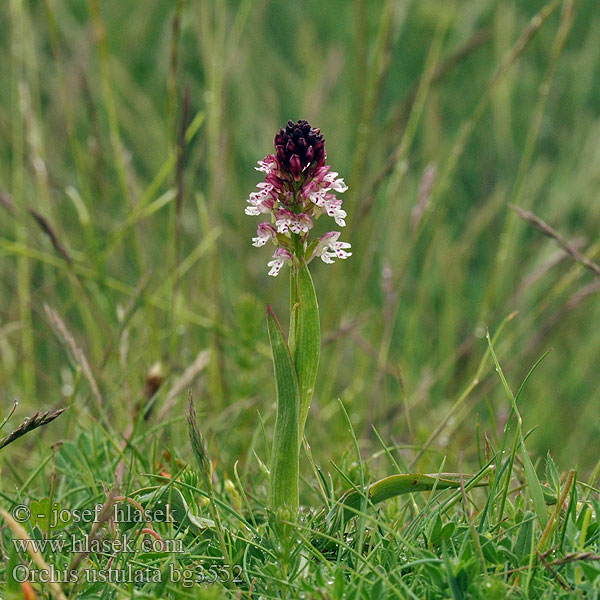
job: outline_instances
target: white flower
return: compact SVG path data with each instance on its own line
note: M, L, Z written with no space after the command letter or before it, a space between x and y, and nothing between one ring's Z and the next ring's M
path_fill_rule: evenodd
M247 201L248 205L245 210L246 215L257 216L262 213L266 214L271 213L276 199L274 196L274 189L272 185L267 183L262 182L257 185L260 191L251 193Z
M326 190L315 190L317 191L310 192L307 197L312 203L319 207L323 207L325 202Z
M258 201L254 198L255 194L253 192L247 200L248 205L245 209L245 214L251 216L260 216L261 212L258 207Z
M306 184L303 190L304 197L314 202L315 195L333 190L339 193L345 192L348 188L343 178L337 178L338 174L337 172L329 172L329 167L326 166L316 173L314 178Z
M313 256L320 256L323 262L330 264L334 262L333 258L345 259L351 256L353 253L345 251L351 247L349 243L337 241L340 235L340 232L333 231L327 233L322 236L314 251Z
M337 225L341 227L347 226L345 220L347 213L341 207L343 202L328 190L333 189L340 192L347 190L347 186L342 179L336 179L337 173L333 172L331 173L326 173L318 183L313 182L307 191L307 199L317 207L325 211L331 217L333 217Z
M343 202L331 194L325 194L322 205L328 215L334 218L339 227L343 227L346 225L345 220L347 213L341 207Z
M288 250L282 247L278 247L273 256L273 260L267 263L267 266L270 267L269 276L277 276L283 265L292 263L292 256Z
M324 181L330 185L327 189L332 189L338 193L342 193L346 191L348 187L345 183L343 178L337 178L338 172L328 172L324 177Z
M291 229L295 221L295 217L294 213L290 210L286 209L281 209L277 211L275 225L279 233L284 233Z
M338 208L335 208L328 211L329 216L333 217L337 225L341 227L345 227L346 225L345 219L347 215L346 211Z
M297 234L308 233L313 226L313 221L309 216L304 213L299 213L301 214L295 216L294 221L290 225L290 229L292 232Z

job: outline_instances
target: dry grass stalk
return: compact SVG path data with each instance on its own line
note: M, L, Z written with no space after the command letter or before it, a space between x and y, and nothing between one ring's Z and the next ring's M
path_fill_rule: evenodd
M162 421L171 410L175 404L177 396L187 389L198 374L209 364L210 356L210 350L204 350L199 353L194 361L183 373L173 385L167 394L164 404L158 416L158 420Z
M45 217L35 210L31 208L27 208L28 212L34 219L43 232L46 234L55 250L68 264L72 264L72 259L65 247L60 240L50 223Z
M511 204L510 207L518 216L532 225L545 235L555 240L559 246L575 260L580 263L600 278L600 265L592 261L582 254L570 243L548 224L543 221L533 213Z
M64 323L56 312L45 303L44 308L51 324L55 332L71 352L75 361L80 365L83 374L88 382L99 407L103 407L103 400L98 386L86 357L83 351L77 344L74 338Z
M431 162L426 167L423 173L420 185L417 203L414 206L411 213L411 221L412 229L416 230L420 222L423 215L428 207L432 189L437 171L437 167L435 163Z
M112 510L117 498L117 489L113 488L108 494L105 502L97 518L94 523L88 538L88 548L92 547L95 540L97 540L103 532L102 526L113 516L113 510ZM71 562L69 568L69 572L76 571L83 560L86 559L89 554L89 550L77 553Z
M15 537L23 540L27 540L31 537L24 528L4 509L0 507L0 513ZM27 544L27 551L41 571L50 572L50 568L39 551L31 544ZM47 584L51 592L53 597L59 600L67 600L67 598L56 581L49 580Z

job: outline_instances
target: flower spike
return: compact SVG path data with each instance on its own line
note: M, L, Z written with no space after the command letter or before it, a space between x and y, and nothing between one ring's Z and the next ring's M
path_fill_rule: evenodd
M335 258L345 259L351 256L350 244L338 240L341 233L334 231L325 234L310 244L308 238L317 218L325 214L332 218L339 227L345 227L347 214L342 208L343 202L335 194L345 192L348 188L343 179L326 164L325 140L319 129L312 127L305 119L294 123L291 119L274 137L275 153L267 155L264 160L259 161L256 170L265 173L265 180L257 185L258 191L251 193L244 213L251 216L270 215L272 223L264 222L259 224L256 237L252 238L253 246L261 247L271 240L277 247L273 259L267 264L270 268L269 275L276 276L284 264L292 265L296 261L309 261L318 256L326 263L333 263Z

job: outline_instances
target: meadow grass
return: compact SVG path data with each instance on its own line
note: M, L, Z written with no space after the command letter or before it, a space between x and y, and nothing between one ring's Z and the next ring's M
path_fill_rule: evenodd
M0 5L0 316L2 571L2 598L222 598L553 598L598 597L600 548L598 515L600 304L598 298L600 141L600 14L595 1L459 0L455 2L380 0L280 3L267 0L147 2L7 0ZM275 412L275 387L264 312L267 302L281 315L289 305L287 281L267 277L268 254L249 245L256 223L244 215L245 198L260 178L252 166L272 148L272 136L287 119L308 119L323 130L331 163L350 185L344 197L353 256L339 265L311 265L321 316L321 362L300 460L300 520L267 511L270 452ZM119 531L131 533L132 553L109 545L97 552L47 547L34 557L14 541L43 538L113 540ZM429 492L401 495L376 504L364 485L406 473L430 474ZM14 518L17 505L41 511L103 509L95 523ZM17 565L78 572L78 581L24 585L14 579ZM159 576L160 581L85 581L108 569ZM110 509L151 510L144 523L111 524ZM442 489L446 472L458 474L458 488ZM535 227L537 217L557 234L549 237ZM50 422L43 411L69 407ZM168 504L172 519L160 519Z

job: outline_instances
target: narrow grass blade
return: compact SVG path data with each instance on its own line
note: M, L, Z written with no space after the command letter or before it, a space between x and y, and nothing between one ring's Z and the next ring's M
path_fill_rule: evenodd
M448 583L453 600L463 600L463 595L453 567L452 562L449 555L447 545L445 540L442 545L442 549L444 564L446 571Z
M528 490L539 520L543 527L546 525L548 518L542 487L532 462L528 454L522 432L522 419L516 403L516 399L505 377L494 350L492 341L489 332L486 335L491 354L497 371L504 388L511 402L512 410L517 418L517 439L521 448L525 474ZM515 443L511 459L514 463L514 455L517 447ZM532 370L535 369L546 355L544 355L534 366ZM518 391L520 395L523 388ZM510 477L510 472L506 477Z
M285 505L295 512L298 508L299 446L299 407L300 403L298 381L290 351L280 324L271 307L267 304L267 325L273 356L277 393L277 410L274 436L271 456L270 477L270 507L274 510Z
M298 302L296 314L296 332L294 361L298 377L300 396L299 440L302 440L304 429L314 390L320 355L320 324L317 299L312 279L307 266L304 262L297 273L297 296Z

